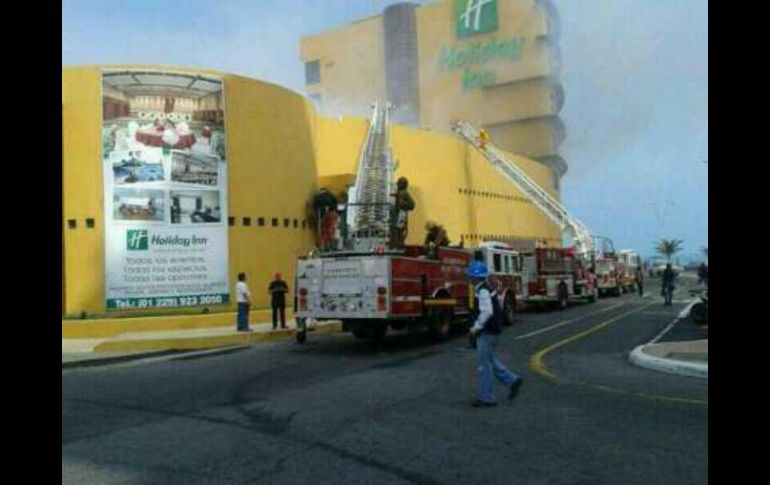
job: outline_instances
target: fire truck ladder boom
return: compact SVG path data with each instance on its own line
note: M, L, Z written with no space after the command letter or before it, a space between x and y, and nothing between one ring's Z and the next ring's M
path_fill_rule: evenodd
M511 182L523 193L543 212L564 231L569 231L573 237L576 252L587 256L594 254L595 247L590 231L585 225L569 214L565 207L538 184L500 150L491 144L482 145L479 139L479 130L475 129L469 122L459 121L453 124L453 130L459 135L482 152L495 169Z
M388 106L382 103L374 103L367 136L361 151L355 185L350 192L351 220L351 237L354 250L365 251L371 250L377 246L387 246L390 235L390 210L392 203L393 175L394 169L389 145L388 120Z

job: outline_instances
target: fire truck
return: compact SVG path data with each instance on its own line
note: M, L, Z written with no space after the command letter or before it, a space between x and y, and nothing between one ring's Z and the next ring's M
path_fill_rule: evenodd
M564 206L532 179L503 152L491 143L488 136L481 136L483 132L464 121L455 121L452 127L455 132L481 152L485 159L507 180L511 183L548 217L564 231L572 234L573 248L545 248L537 247L537 243L529 241L512 243L520 255L522 278L520 300L524 303L555 303L562 308L567 307L568 301L574 299L595 301L598 295L595 276L592 272L596 259L596 243L588 228L568 212Z
M636 291L636 270L642 266L641 256L636 251L630 250L620 250L618 253L618 257L623 266L622 285L626 292L632 292Z
M509 253L489 247L482 248L474 255L473 250L456 247L440 247L430 253L420 246L392 247L394 195L394 162L389 146L388 107L375 102L366 139L361 152L355 184L349 189L345 236L334 248L324 244L324 251L315 251L298 259L296 274L296 315L299 329L296 339L305 341L307 320L340 320L344 329L361 339L380 340L388 331L429 332L437 341L447 338L454 328L467 328L473 297L466 271L474 256L504 262L497 266L492 277L498 288L498 297L505 308L507 323L512 323L516 305L515 276L517 266L513 265Z

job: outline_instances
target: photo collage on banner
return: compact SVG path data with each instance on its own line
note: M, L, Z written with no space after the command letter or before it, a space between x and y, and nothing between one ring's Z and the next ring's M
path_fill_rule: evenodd
M229 299L227 220L227 172L224 119L224 95L222 79L190 73L130 70L102 72L102 160L104 177L106 305L108 309L122 309L226 304Z

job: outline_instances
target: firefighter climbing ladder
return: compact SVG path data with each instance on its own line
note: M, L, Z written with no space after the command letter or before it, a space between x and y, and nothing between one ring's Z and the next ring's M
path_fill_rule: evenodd
M453 130L482 152L495 169L511 182L554 222L564 231L569 231L572 235L577 253L589 258L594 255L595 247L594 241L588 228L582 223L570 215L566 208L547 192L512 161L508 159L502 151L490 144L481 145L479 138L479 130L475 129L470 123L463 121L453 123Z
M352 249L356 251L370 251L379 246L387 247L390 235L390 210L393 203L392 196L394 166L389 148L388 125L388 106L381 103L375 103L366 140L361 153L355 186L351 189L350 201L352 220L350 221Z

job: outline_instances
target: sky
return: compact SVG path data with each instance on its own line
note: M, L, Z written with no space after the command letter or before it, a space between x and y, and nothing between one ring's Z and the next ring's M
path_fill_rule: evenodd
M570 167L562 182L562 200L571 212L597 234L611 236L617 249L632 248L651 256L656 239L684 239L682 256L696 255L708 242L708 115L708 0L554 0L561 19L562 82L567 97L561 116L567 127L567 138L559 151ZM170 64L219 70L273 82L304 93L304 68L299 58L299 38L380 13L395 0L166 0L162 2L141 0L62 0L62 65L103 64Z

